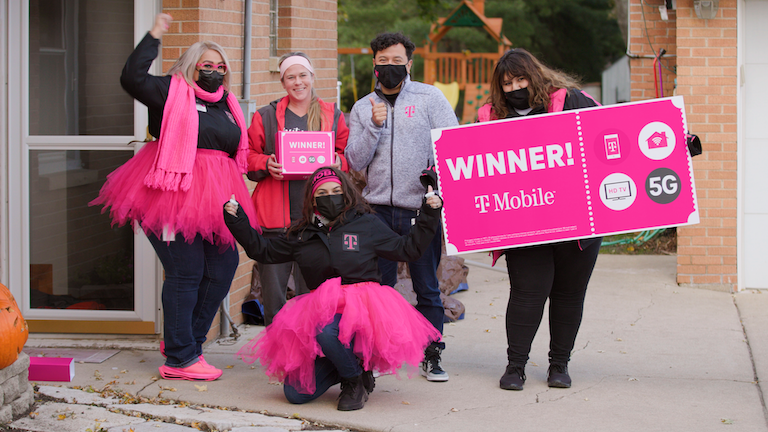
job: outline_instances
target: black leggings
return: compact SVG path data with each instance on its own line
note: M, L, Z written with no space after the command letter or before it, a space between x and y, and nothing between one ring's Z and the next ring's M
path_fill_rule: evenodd
M566 364L570 360L570 356L582 318L586 289L598 255L602 238L581 240L581 249L578 241L571 241L506 250L506 257L511 289L506 318L506 325L508 344L508 358L511 364L526 365L532 342L542 319L545 302L549 297L550 348L549 355L550 363Z

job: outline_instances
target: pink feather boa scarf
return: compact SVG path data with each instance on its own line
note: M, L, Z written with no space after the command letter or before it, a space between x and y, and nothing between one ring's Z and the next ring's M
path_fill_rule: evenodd
M150 188L166 191L188 191L193 180L192 170L195 160L198 140L199 118L196 106L195 97L207 102L217 102L224 96L224 87L222 86L214 93L206 92L196 85L191 86L178 74L172 77L167 100L164 107L157 153L151 168L143 183ZM242 173L246 173L247 165L248 140L244 116L235 96L230 91L226 98L227 104L241 132L239 144L235 160Z

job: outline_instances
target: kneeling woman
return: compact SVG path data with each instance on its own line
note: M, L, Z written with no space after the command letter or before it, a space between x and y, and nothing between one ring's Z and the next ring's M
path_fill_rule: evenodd
M224 205L224 219L231 232L250 258L266 263L297 262L311 292L291 299L262 334L243 347L238 354L249 364L260 358L268 375L285 381L284 390L289 403L304 403L316 399L339 381L342 387L337 409L344 411L362 409L374 385L371 371L394 372L405 364L416 365L422 360L425 347L441 338L440 333L393 288L380 285L381 275L378 269L378 257L407 262L417 260L429 245L437 230L442 200L429 189L415 226L407 236L398 236L372 214L369 206L344 173L332 167L324 167L314 172L306 186L302 219L290 228L285 237L266 239L251 227L247 216L234 200Z

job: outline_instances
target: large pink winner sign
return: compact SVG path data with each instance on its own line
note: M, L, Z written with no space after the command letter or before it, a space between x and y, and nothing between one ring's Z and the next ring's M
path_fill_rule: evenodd
M576 110L433 130L432 137L441 193L446 203L443 213L445 241L449 255L638 231L646 229L696 224L699 219L692 165L684 134L687 129L683 98L678 96L641 102Z

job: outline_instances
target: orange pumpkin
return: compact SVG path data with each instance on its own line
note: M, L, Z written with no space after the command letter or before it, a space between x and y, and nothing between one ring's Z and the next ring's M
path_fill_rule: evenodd
M20 310L8 288L4 285L0 283L0 369L3 369L16 361L23 348L28 338L28 326L22 315Z

